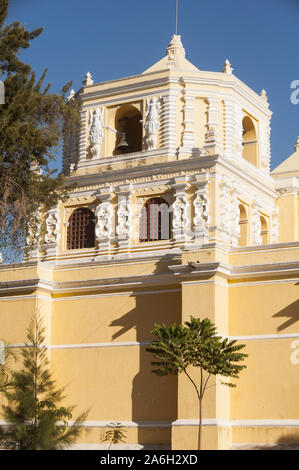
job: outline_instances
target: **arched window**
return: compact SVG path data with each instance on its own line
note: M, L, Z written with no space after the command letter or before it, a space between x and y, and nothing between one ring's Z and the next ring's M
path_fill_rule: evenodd
M255 127L253 120L249 116L245 116L242 122L243 130L243 158L258 167L258 154L257 135Z
M239 206L240 214L240 218L239 222L240 226L240 231L239 246L247 246L248 244L248 221L246 209L244 205L240 204Z
M142 150L142 116L139 110L135 106L131 105L123 105L117 110L115 118L115 128L118 132L116 142L115 149L113 153L115 155L124 154L134 152L138 152Z
M166 240L170 239L170 214L169 207L165 200L161 198L150 198L143 207L141 211L140 223L140 227L139 234L140 242L154 241L161 240Z
M87 208L79 208L74 211L69 219L68 225L67 236L67 250L75 249L90 248L95 246L95 216L93 212Z

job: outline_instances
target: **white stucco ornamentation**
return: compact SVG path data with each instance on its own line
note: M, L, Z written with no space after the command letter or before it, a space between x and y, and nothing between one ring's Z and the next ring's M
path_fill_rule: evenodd
M157 137L160 126L161 103L159 99L155 97L151 99L147 99L147 110L145 123L144 127L146 132L146 141L147 149L157 149Z
M48 244L56 243L58 238L58 216L57 209L51 210L48 214L46 221L46 228L45 243Z
M185 195L176 195L176 199L172 206L173 216L172 224L173 228L173 235L176 240L186 240L187 238L190 224L190 220L188 216L188 209L189 205Z
M220 184L220 221L219 219L220 237L221 241L228 243L230 243L231 237L231 193L230 195L231 188L231 184L228 178L225 176Z
M232 68L230 63L228 59L226 59L222 71L224 73L231 75L234 69Z
M238 241L240 237L241 233L240 226L240 209L239 205L240 203L238 198L239 194L237 188L233 187L231 195L231 227L230 225L231 233L231 242L232 246L238 246Z
M113 227L112 229L113 211L112 206L109 201L105 201L98 205L96 209L95 213L97 220L95 231L96 237L98 239L108 238L112 235Z
M91 149L92 156L99 159L100 153L100 148L104 135L104 119L103 121L104 108L97 108L93 111L94 112L90 111L90 125L89 125Z
M252 209L251 228L251 241L252 245L262 245L262 236L261 232L262 230L261 215L259 211L258 210L260 206L256 203L258 202L254 202L252 205Z
M120 200L117 211L118 223L116 230L117 235L129 237L131 229L131 216L132 216L129 202L127 198L125 198Z
M194 209L193 225L194 227L194 240L196 244L205 244L208 240L208 227L207 225L209 221L209 201L207 195L207 183L195 192L196 196L193 203Z
M263 169L267 172L271 171L270 170L270 161L271 157L270 144L270 127L268 123L266 122L261 122L260 125L260 147L261 165Z
M209 208L208 200L205 193L198 193L194 201L194 209L195 215L193 219L194 227L202 227L206 225L208 221L208 206Z
M280 208L276 207L273 213L272 218L271 240L271 243L278 243L279 241L279 209Z

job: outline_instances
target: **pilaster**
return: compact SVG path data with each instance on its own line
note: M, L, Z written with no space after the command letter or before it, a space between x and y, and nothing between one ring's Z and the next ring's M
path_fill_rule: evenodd
M161 136L161 145L163 148L167 148L170 154L175 154L177 146L176 135L176 123L177 119L176 110L177 92L171 91L163 97L162 104L162 113Z
M88 115L88 111L84 109L81 109L80 114L81 128L79 138L79 156L78 161L80 162L84 160L86 160L87 152L87 127Z
M113 207L111 202L114 196L112 188L104 188L98 192L98 196L101 201L97 207L95 213L97 219L95 231L97 246L99 255L109 256L111 247L111 242L113 238L114 216L114 212Z
M174 197L175 200L172 206L173 215L172 220L172 230L173 238L178 242L183 242L187 241L190 236L190 225L189 204L187 200L187 196L186 192L189 186L186 176L182 176L174 179L174 183L172 186L175 192Z
M132 227L133 221L132 194L132 189L131 184L125 184L119 186L116 192L118 198L117 209L117 217L116 238L118 246L120 251L128 252L131 244L132 233L133 225Z

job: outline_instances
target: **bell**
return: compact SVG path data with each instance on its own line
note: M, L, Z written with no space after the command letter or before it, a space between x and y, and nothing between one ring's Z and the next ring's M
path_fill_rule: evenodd
M121 138L121 139L116 148L116 150L117 150L123 153L128 153L129 151L130 153L131 147L129 143L128 134L125 132L123 132Z

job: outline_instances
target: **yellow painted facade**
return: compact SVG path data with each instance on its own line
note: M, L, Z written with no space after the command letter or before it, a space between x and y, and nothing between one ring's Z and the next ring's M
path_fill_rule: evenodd
M291 442L299 441L299 410L297 397L299 392L299 294L299 140L292 156L271 173L270 168L270 125L271 113L265 92L258 95L235 76L227 60L221 73L201 71L187 60L180 36L173 36L163 59L140 75L98 84L87 73L81 89L69 98L80 101L81 131L79 140L68 138L65 143L64 168L69 180L77 184L66 201L45 216L45 235L38 247L27 251L24 263L0 266L1 335L11 344L21 348L32 313L39 309L44 319L52 369L59 384L66 385L66 404L78 404L77 411L90 410L78 443L81 448L99 448L108 422L121 421L127 430L126 444L133 449L136 445L184 449L197 448L198 405L194 391L184 377L157 377L151 373L151 357L146 351L154 324L183 322L194 316L210 318L216 325L219 333L246 344L247 366L232 390L216 381L204 398L203 449L228 449L235 444ZM158 237L144 241L142 211L151 198L162 198L170 211L169 237ZM87 208L95 215L95 246L71 249L70 217L79 208Z

